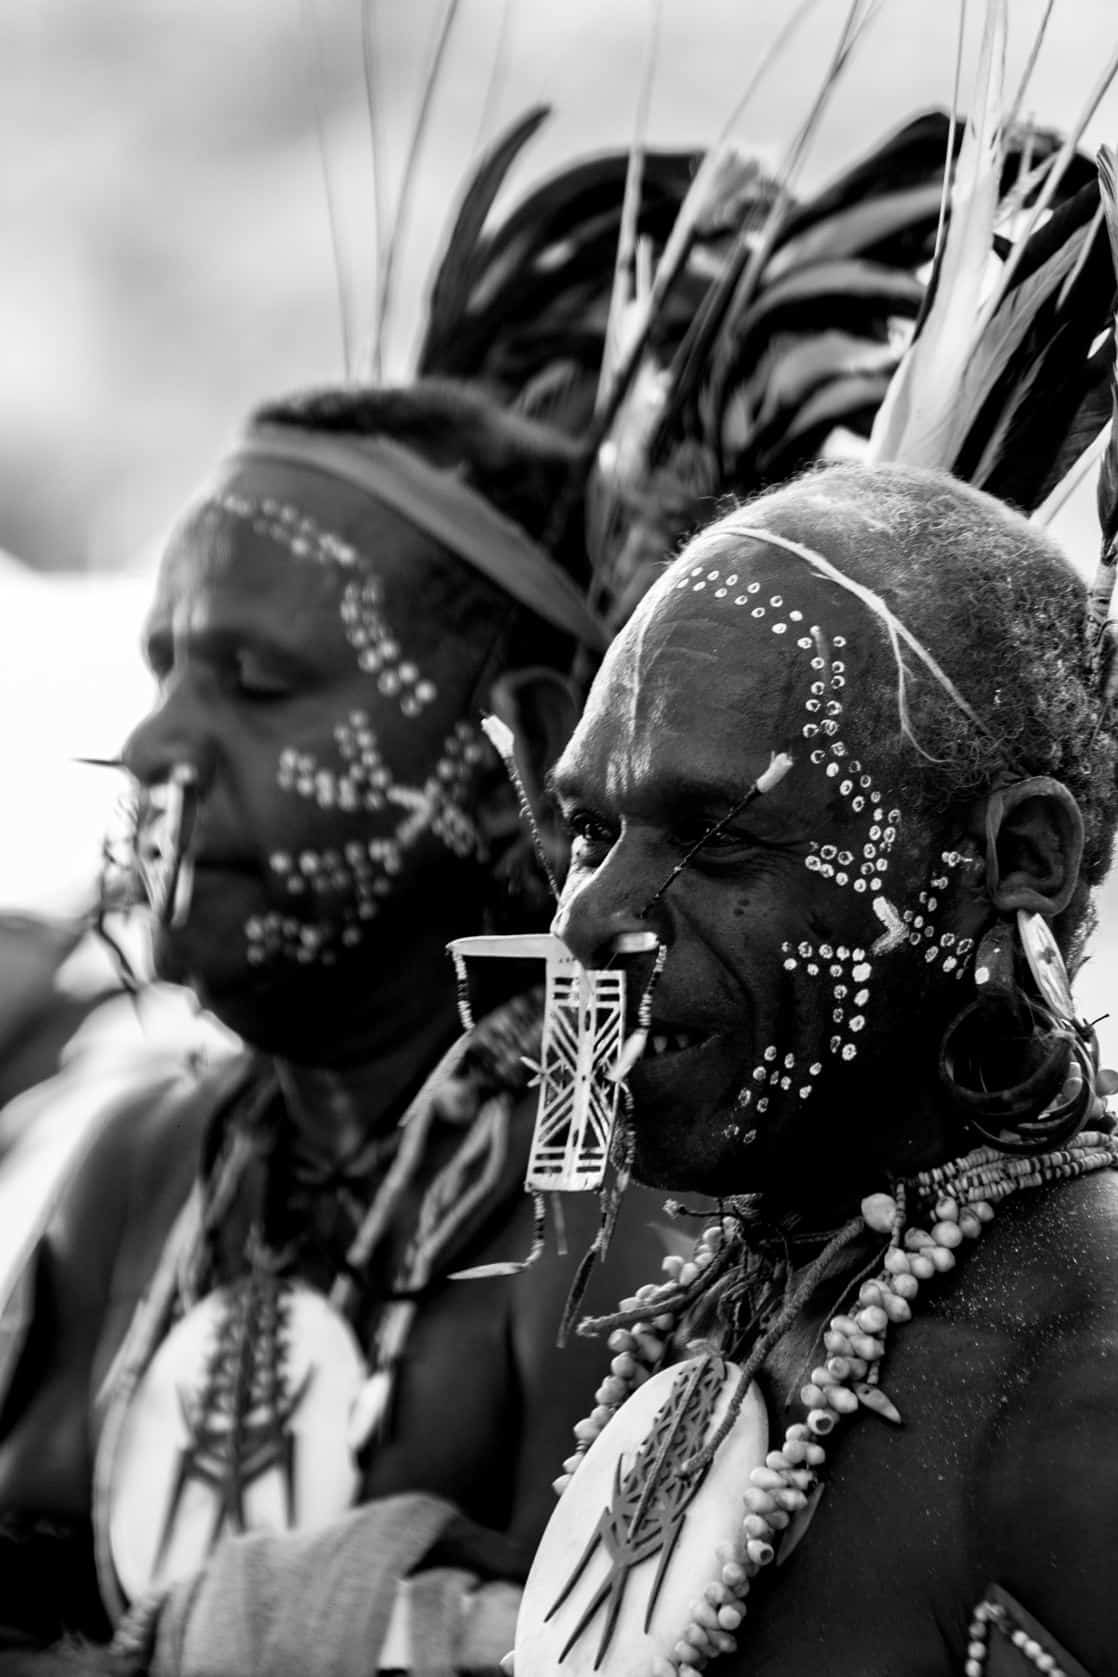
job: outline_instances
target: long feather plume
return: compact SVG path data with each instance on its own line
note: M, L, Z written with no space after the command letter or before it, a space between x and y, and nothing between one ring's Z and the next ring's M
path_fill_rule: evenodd
M1045 526L1052 522L1090 473L1099 466L1104 452L1109 447L1111 436L1111 424L1109 420L1090 444L1075 460L1066 473L1055 485L1043 501L1030 515L1031 521L1041 526Z
M663 5L663 0L651 0L649 25L646 34L646 47L634 118L634 129L628 159L617 249L596 407L602 408L615 376L630 328L630 307L633 300L632 282L636 262L644 160L652 91L658 66Z
M515 160L550 115L550 107L541 105L530 108L490 147L477 165L454 216L430 291L424 338L418 357L418 370L423 375L438 363L441 350L460 328L468 308L472 272L486 220Z
M967 0L959 0L955 60L946 152L933 257L933 273L937 269L941 256L946 229L955 157L956 136L959 114L962 71L967 21Z
M1005 302L980 340L974 344L956 394L956 412L963 427L979 412L1020 348L1046 301L1062 290L1066 279L1078 263L1091 228L1065 241L1040 267L1009 293ZM965 475L979 487L984 487L1013 421L1014 412L1027 401L1031 382L1041 371L1040 356L1036 356L1024 375L1002 421L986 444L979 465ZM942 464L955 465L959 456L957 452Z
M1052 204L1068 170L1076 157L1085 130L1118 75L1118 43L1116 43L1099 77L1065 139L1057 156L1047 170L1043 188L1032 205L1027 223L1010 253L999 277L998 283L985 304L974 336L979 337L996 311L1014 279L1017 267L1032 234L1041 224Z
M1101 644L1106 628L1114 589L1116 565L1118 561L1118 412L1118 370L1112 376L1112 413L1109 439L1101 461L1097 490L1097 505L1101 534L1100 558L1090 590L1088 610L1088 632L1091 642L1097 646ZM1100 194L1115 272L1118 277L1118 184L1115 152L1104 145L1099 151L1097 158ZM1114 328L1118 347L1118 316Z
M1006 0L988 0L974 96L955 173L947 233L943 242L933 300L880 408L870 440L869 457L878 462L899 460L916 465L945 465L952 457L957 436L956 397L970 354L990 256L1003 153L1001 110L1007 24Z
M649 291L630 323L625 356L610 385L608 398L601 402L586 450L587 460L592 464L599 446L613 424L639 366L655 320L687 262L699 224L719 196L723 177L735 166L729 140L761 82L789 40L820 0L802 0L767 48L712 146L708 148L678 215L655 272ZM863 0L853 0L840 47L845 42ZM834 63L830 75L837 74Z
M1063 308L1073 291L1091 252L1096 234L1104 223L1104 206L1101 199L1086 235L1082 242L1076 263L1063 283L1057 302L1057 308Z
M305 58L310 83L315 120L317 150L322 171L327 215L330 230L335 282L337 292L344 375L347 381L354 373L350 313L350 303L341 243L339 212L326 142L326 133L321 92L324 80L320 37L313 0L304 0L303 12L310 49Z
M852 0L828 68L806 117L796 131L782 161L771 206L759 231L751 225L744 226L737 245L717 282L711 288L679 352L672 376L675 402L685 401L707 362L713 344L732 303L735 312L742 312L755 291L790 212L792 187L831 98L861 36L877 14L878 6L872 1L865 9L861 0Z
M459 8L459 0L446 0L439 21L430 58L423 80L418 108L402 170L400 187L391 227L379 266L372 349L372 377L379 380L383 373L384 344L391 307L396 261L411 212L416 171L448 45Z
M993 320L977 341L959 393L958 408L967 435L957 455L945 464L958 475L1034 516L1107 423L1110 407L1114 273L1110 251L1097 216L1098 188L1093 182L1066 198L1029 240L1015 280Z

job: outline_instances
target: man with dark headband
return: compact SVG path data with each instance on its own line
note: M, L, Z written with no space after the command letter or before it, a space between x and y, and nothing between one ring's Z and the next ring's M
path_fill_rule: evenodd
M1090 924L1089 896L1111 862L1118 736L1105 696L1109 651L1088 620L1086 590L1047 537L1000 503L941 474L905 467L824 469L733 512L698 535L659 579L609 653L554 776L573 851L555 931L590 969L638 929L656 933L662 957L632 957L630 994L643 995L649 1043L629 1075L637 1178L715 1202L693 1256L591 1327L608 1334L612 1371L563 1468L562 1495L529 1579L517 1637L516 1677L717 1672L874 1677L1113 1671L1118 1614L1110 1573L1118 1537L1118 1187L1117 1154L1092 1032L1075 1017L1067 983Z
M255 420L168 544L145 634L159 699L124 748L138 796L134 854L155 912L155 971L190 987L255 1052L117 1104L55 1213L37 1263L35 1312L3 1405L1 1452L3 1671L363 1672L387 1663L488 1669L509 1643L515 1598L550 1503L551 1462L574 1420L581 1383L559 1376L555 1338L573 1265L548 1254L515 1283L503 1277L533 1246L532 1204L521 1189L534 1108L528 1064L539 1052L540 1002L506 989L469 1037L460 1038L446 944L451 935L515 913L537 922L542 904L515 899L500 872L518 838L515 796L478 720L492 708L553 757L571 723L565 674L577 643L601 644L576 583L556 557L574 548L558 518L572 456L550 432L506 415L466 388L423 382L406 391L327 395L269 408ZM656 1262L658 1243L635 1216L613 1264ZM577 1257L594 1231L580 1210L568 1230ZM68 1633L108 1643L112 1649L50 1647ZM487 1266L498 1274L456 1281L457 1271Z

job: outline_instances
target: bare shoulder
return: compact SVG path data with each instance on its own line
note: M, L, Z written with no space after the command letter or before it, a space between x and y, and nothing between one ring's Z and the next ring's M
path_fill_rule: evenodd
M948 1312L970 1320L974 1327L1000 1326L1030 1340L1037 1350L1067 1335L1118 1330L1118 1170L1103 1170L1079 1180L1056 1184L1038 1192L1026 1192L998 1206L995 1221L984 1233L973 1252L963 1249L956 1282L948 1293Z
M991 1240L987 1266L975 1266L973 1283L959 1294L977 1316L995 1307L1012 1330L1015 1353L1005 1361L1000 1392L983 1437L974 1489L974 1556L991 1581L1002 1585L1090 1671L1107 1670L1118 1642L1118 1600L1111 1580L1112 1558L1118 1547L1118 1173L1108 1171L1022 1201L1001 1219L1000 1237Z
M89 1098L102 1104L84 1115L94 1132L90 1146L61 1202L52 1226L52 1238L68 1241L67 1229L83 1240L94 1233L88 1225L107 1221L114 1207L125 1208L129 1201L141 1200L169 1179L193 1170L205 1124L216 1108L249 1073L249 1057L240 1055L224 1059L201 1072L162 1061L137 1066L134 1074L100 1090L95 1080L89 1088Z

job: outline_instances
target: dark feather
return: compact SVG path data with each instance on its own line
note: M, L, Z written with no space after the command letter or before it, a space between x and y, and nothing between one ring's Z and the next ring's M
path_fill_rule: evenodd
M861 432L866 432L889 382L888 374L845 374L820 387L790 422L758 434L749 453L748 468L757 486L782 480L796 472L814 458L830 433L838 426Z
M818 221L793 238L786 238L766 269L766 279L770 284L794 269L822 260L852 257L867 257L894 265L907 260L916 265L923 260L928 232L935 229L941 190L936 182L926 182L898 191L887 191Z
M1099 228L1083 251L1098 197L1089 187L1055 211L1048 223L1029 240L1011 287L985 333L960 400L975 402L975 413L952 468L960 475L1028 512L1040 505L1051 486L1055 461L1061 458L1070 469L1069 432L1085 447L1094 439L1086 430L1098 404L1089 400L1098 383L1102 364L1090 351L1108 323L1113 309L1114 278L1104 236ZM1076 268L1070 291L1063 295L1064 280Z
M905 124L895 133L879 143L856 164L842 174L825 189L797 207L789 217L784 236L786 240L794 240L818 221L828 220L872 197L879 197L885 192L901 192L939 180L942 174L948 131L948 119L944 111L934 110L920 115Z
M1112 414L1112 381L1114 374L1114 340L1110 335L1088 361L1083 380L1083 395L1069 422L1064 426L1049 460L1042 462L1043 472L1034 491L1034 507L1040 507L1061 483L1075 464L1092 444ZM1022 459L1027 457L1023 448Z
M624 189L626 155L613 153L573 166L531 192L492 232L481 236L469 257L465 286L459 286L456 308L444 318L437 341L428 340L424 370L454 377L479 379L510 400L556 361L582 368L596 386L601 363ZM696 159L690 153L651 153L646 157L639 230L656 251L663 248L692 177ZM704 286L693 276L686 275L657 326L658 340L682 333Z
M420 374L430 371L428 363L464 308L470 263L495 200L515 160L552 112L548 105L539 105L526 112L486 153L466 187L432 285L425 332L418 363Z

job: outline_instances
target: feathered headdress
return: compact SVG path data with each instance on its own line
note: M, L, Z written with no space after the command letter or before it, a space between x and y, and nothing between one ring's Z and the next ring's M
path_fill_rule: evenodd
M933 111L914 118L820 192L798 197L795 182L823 116L875 10L852 0L830 63L804 120L774 171L734 151L724 136L706 153L649 151L639 130L631 147L573 163L495 215L512 171L550 114L542 105L525 112L486 152L466 182L429 291L415 375L466 380L580 442L585 469L571 493L584 495L593 607L619 623L677 540L712 513L725 493L747 496L794 474L825 450L869 451L872 458L935 462L1031 512L1043 503L1096 438L1110 411L1114 342L1102 338L1114 286L1097 186L1077 141L1116 67L1108 65L1067 141L1016 120L1025 84L1007 106L1003 93L1007 0L990 0L967 122ZM415 124L420 134L454 14L446 7ZM756 71L734 117L811 6L803 0Z
M972 110L949 186L948 211L929 282L928 303L875 421L869 447L870 459L941 467L1046 523L1091 463L1101 455L1098 493L1102 553L1089 596L1086 634L1100 661L1101 718L1111 697L1114 635L1108 624L1118 553L1118 437L1113 417L1116 409L1114 317L1118 243L1114 156L1105 146L1099 153L1097 179L1076 145L1118 70L1118 50L1112 53L1066 141L1056 150L1049 144L1006 198L1002 192L1009 137L1003 115L1002 71L1007 20L1006 0L988 0Z

